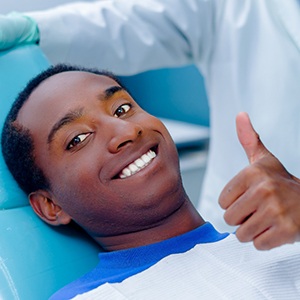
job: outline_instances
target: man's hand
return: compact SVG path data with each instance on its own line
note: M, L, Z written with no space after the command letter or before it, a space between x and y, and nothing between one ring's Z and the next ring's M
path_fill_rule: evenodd
M21 44L36 43L39 41L39 32L38 27L36 23L32 18L16 13L12 13L8 15L0 15L0 50L5 50L10 48Z
M247 113L241 113L237 115L236 122L238 136L239 140L245 151L249 161L250 165L244 169L229 182L224 188L220 196L219 201L222 208L226 210L224 217L225 221L231 225L239 225L236 234L237 238L242 242L247 242L252 241L257 249L262 250L267 250L288 243L292 243L300 239L300 180L288 173L279 160L268 151L253 128Z

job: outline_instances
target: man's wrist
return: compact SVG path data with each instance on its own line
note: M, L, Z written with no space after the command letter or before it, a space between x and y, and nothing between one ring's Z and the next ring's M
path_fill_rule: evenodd
M38 43L39 41L39 31L38 26L35 20L28 16L19 13L13 12L8 15L4 16L0 16L0 50L4 50L21 44Z

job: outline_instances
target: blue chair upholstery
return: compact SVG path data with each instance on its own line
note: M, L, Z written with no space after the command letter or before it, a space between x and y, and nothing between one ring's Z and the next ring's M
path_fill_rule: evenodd
M5 52L0 52L0 107L1 105L0 114L0 131L2 131L3 123L5 117L8 112L13 101L18 93L30 78L32 76L37 73L48 65L47 61L43 56L37 55L37 49L26 48L20 48L13 51ZM28 201L24 196L22 191L20 190L8 171L1 155L0 156L0 209L24 206L24 205L28 205ZM32 53L25 58L24 53L28 53Z
M122 76L120 80L127 86L137 102L146 110L150 113L159 117L163 118L176 120L195 124L208 127L209 125L209 107L205 90L203 78L196 67L193 65L175 68L168 68L148 71L132 76Z
M64 285L80 276L97 264L98 258L99 246L83 233L75 228L53 228L47 225L36 216L29 205L26 195L19 188L6 168L1 151L0 156L0 299L9 300L25 299L36 300L48 299L50 295ZM10 51L0 52L0 130L2 130L4 119L13 101L20 90L24 87L28 80L50 64L37 46L24 46Z

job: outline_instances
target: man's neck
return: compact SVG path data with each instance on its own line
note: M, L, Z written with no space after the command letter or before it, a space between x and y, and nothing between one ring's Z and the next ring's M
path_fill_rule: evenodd
M192 230L204 224L205 222L194 207L190 200L186 199L180 207L174 213L157 224L154 224L153 227L148 228L136 232L132 232L124 234L118 236L108 237L94 238L102 247L106 251L113 251L120 250L142 246L158 242L183 234Z

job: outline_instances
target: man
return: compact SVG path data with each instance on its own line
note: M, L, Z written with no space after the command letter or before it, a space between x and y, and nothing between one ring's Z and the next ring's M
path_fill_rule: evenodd
M36 213L46 222L54 226L76 222L106 251L99 255L100 261L96 268L55 294L52 299L69 299L73 297L124 299L128 297L135 299L174 299L170 292L180 299L183 293L193 298L211 299L212 295L220 298L235 297L246 299L275 298L283 293L289 299L296 299L300 295L297 285L300 279L299 270L300 263L299 244L287 246L266 252L258 252L249 244L240 244L233 235L219 233L200 216L189 200L182 186L176 149L171 137L161 122L141 109L118 80L109 73L63 65L58 65L43 72L30 82L13 105L4 125L2 136L2 147L5 160L10 170L22 189L28 194L30 203ZM260 142L246 115L242 113L237 119L240 140L249 154L275 160ZM151 288L137 288L150 283ZM154 271L163 266L162 270Z
M280 1L276 0L208 0L143 0L112 0L87 3L73 3L48 10L40 11L0 18L1 45L4 49L19 43L39 42L42 49L52 62L67 62L113 70L116 74L130 74L156 68L179 66L193 63L198 67L205 79L205 84L210 104L210 130L211 136L207 169L199 208L203 215L214 222L218 229L226 228L222 217L224 213L217 204L217 200L224 187L247 163L245 156L241 152L235 135L234 118L239 111L247 111L251 116L256 128L264 138L265 143L292 174L300 178L299 155L300 151L298 121L300 86L298 80L300 76L300 23L299 0ZM262 193L259 184L263 176L265 182L275 182L268 175L257 172L255 177L244 176L245 184L250 190L248 203L259 198L261 203L274 201L276 205L288 199L295 205L299 202L299 197L294 193L282 196L276 192L276 187L285 183L280 178L270 193ZM261 247L272 247L277 241L271 240L264 234L265 228L258 234L244 222L239 220L237 215L225 218L230 225L240 225L243 232L253 232L248 236L238 235L242 240L250 238L255 241L259 236ZM248 220L260 218L249 205L250 214L243 220ZM285 189L289 192L293 190L286 181Z

